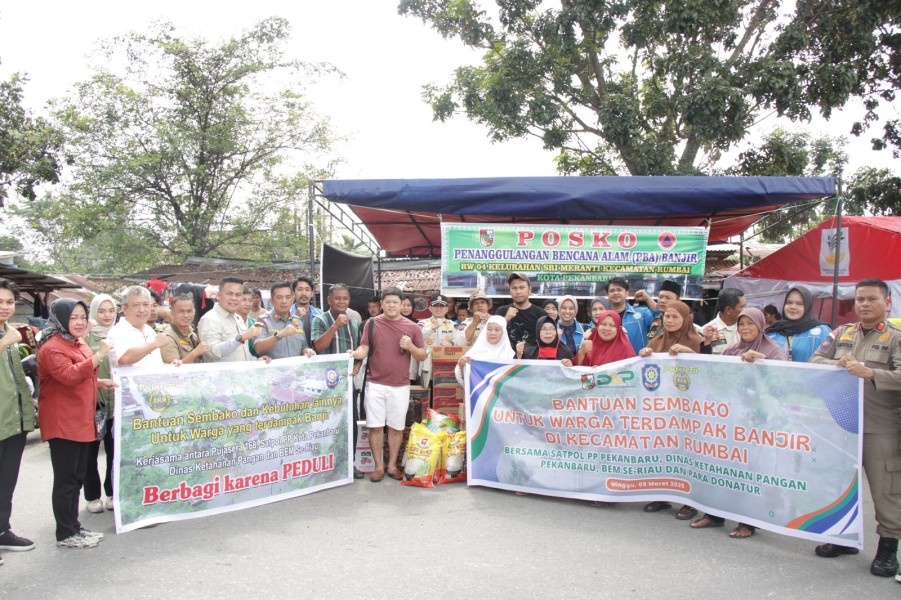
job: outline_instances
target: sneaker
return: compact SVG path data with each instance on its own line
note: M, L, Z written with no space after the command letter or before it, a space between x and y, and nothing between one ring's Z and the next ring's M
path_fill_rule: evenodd
M113 498L108 496L105 499L104 504L104 508L108 511L114 511Z
M87 501L86 506L87 511L91 513L104 513L104 505L101 499L96 500Z
M25 551L32 550L35 546L34 542L25 538L19 536L15 534L10 530L0 533L0 550L17 551Z
M815 554L821 557L832 558L844 555L851 555L858 554L859 550L855 548L831 543L827 543L817 546L815 549Z
M92 531L82 528L79 530L79 534L87 538L95 539L99 541L104 539L104 534L99 532Z
M96 547L99 543L100 539L86 537L79 532L57 542L58 547L77 549L82 549Z

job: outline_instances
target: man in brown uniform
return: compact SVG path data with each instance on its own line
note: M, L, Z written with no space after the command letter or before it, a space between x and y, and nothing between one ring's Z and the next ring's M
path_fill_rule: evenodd
M162 360L167 364L179 361L184 364L203 362L203 354L209 350L208 346L200 341L192 325L195 314L194 299L189 295L179 295L174 298L171 306L172 322L164 329L163 333L167 339L165 345L161 347Z
M884 281L874 278L860 281L856 287L855 310L860 322L838 327L810 359L811 363L834 364L844 368L850 374L864 379L863 465L873 498L878 533L880 537L877 553L871 565L870 572L876 576L892 577L898 570L897 554L898 540L901 533L901 401L901 330L887 321L888 287ZM816 555L830 558L845 554L857 554L857 549L834 544L824 544L816 548Z

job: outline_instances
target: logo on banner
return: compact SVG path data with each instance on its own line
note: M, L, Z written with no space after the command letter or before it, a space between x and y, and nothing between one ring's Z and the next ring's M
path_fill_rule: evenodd
M675 247L677 242L677 238L675 234L669 231L665 231L659 235L657 241L660 248L664 250L669 250Z
M337 369L330 368L326 370L325 375L326 384L328 388L334 388L337 386L339 379L339 375Z
M494 229L481 229L479 235L479 241L483 247L490 247L493 245L495 238Z
M690 378L687 373L681 371L674 374L673 381L675 386L681 391L686 392L690 387L691 383Z
M642 385L649 391L656 391L660 386L660 368L655 363L650 365L646 365L642 367Z
M160 413L170 406L172 401L171 395L168 391L162 390L153 390L147 398L147 405L155 412Z
M840 276L849 276L850 255L848 227L840 230L834 229L821 229L821 244L819 260L821 276L834 276L836 268Z
M633 387L634 383L635 375L633 371L622 371L618 373L601 373L593 375L582 375L582 388L588 390L598 387Z

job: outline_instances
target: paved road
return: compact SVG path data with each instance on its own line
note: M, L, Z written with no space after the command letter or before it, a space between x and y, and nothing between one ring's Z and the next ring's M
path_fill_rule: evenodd
M812 543L765 532L745 541L728 539L728 528L693 531L666 512L647 516L636 503L600 509L581 502L452 485L430 490L403 488L387 478L381 483L362 482L266 506L116 535L111 513L82 515L84 526L107 534L99 547L82 551L56 548L50 498L52 478L48 447L31 433L25 454L13 511L13 530L35 540L38 548L28 553L4 553L6 564L0 568L0 598L33 599L256 598L500 598L763 598L899 598L901 584L867 573L876 543L871 502L866 497L866 550L859 555L828 560L814 556Z

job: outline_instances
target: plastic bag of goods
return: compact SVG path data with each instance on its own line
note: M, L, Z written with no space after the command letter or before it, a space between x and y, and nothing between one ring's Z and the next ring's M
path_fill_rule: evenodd
M444 439L443 448L442 463L436 474L436 482L440 484L444 484L456 482L465 482L467 478L466 467L466 431L462 431L449 435Z
M425 422L428 429L434 432L446 432L449 434L453 434L461 430L461 426L459 418L455 415L449 415L429 408L425 410L427 418Z
M404 479L400 485L422 487L434 487L433 479L435 475L443 449L443 442L448 435L444 432L433 432L425 425L418 423L414 423L411 428L410 438L406 450L407 459L404 468Z

